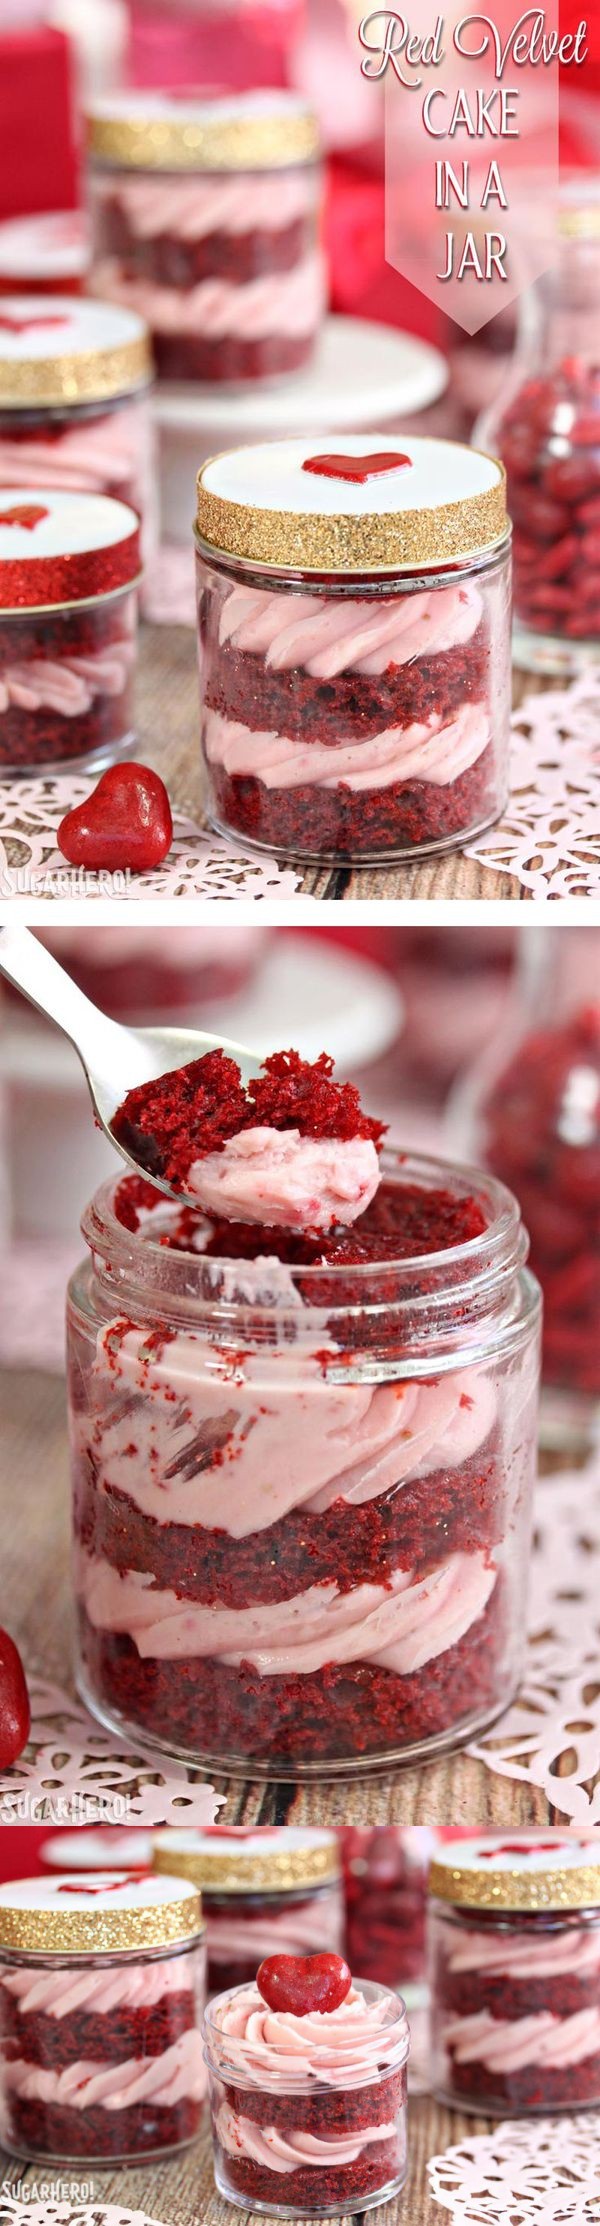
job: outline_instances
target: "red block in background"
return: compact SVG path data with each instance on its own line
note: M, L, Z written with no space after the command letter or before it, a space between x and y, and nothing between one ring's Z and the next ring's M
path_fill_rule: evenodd
M59 30L41 24L29 30L0 32L0 219L46 210L65 209L77 206L79 164L77 111L72 51L67 37Z
M43 1843L49 1836L50 1828L46 1826L0 1827L0 1882L8 1882L20 1877L32 1876L41 1871L40 1850Z

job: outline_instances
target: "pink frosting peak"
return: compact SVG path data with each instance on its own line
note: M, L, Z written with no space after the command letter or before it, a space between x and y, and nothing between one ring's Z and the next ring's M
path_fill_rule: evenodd
M223 2076L272 2090L308 2091L316 2082L331 2087L359 2087L379 2078L382 2068L404 2063L409 2051L409 2029L400 1998L380 1988L363 1988L353 1984L343 2003L333 2011L299 2014L270 2010L254 1984L216 1998L206 2017L210 2054Z
M358 1136L348 1139L304 1136L297 1129L283 1130L259 1126L244 1130L229 1140L222 1151L210 1153L191 1165L187 1187L207 1212L242 1220L303 1229L326 1229L334 1223L350 1223L367 1208L379 1184L379 1163L373 1140Z

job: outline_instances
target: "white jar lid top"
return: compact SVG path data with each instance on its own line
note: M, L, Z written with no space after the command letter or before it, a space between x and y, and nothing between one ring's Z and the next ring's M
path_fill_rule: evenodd
M393 571L451 561L492 548L507 532L505 473L500 462L471 448L449 441L387 432L280 441L239 448L207 460L198 474L198 531L201 539L215 549L250 562L274 567L358 572Z
M116 1869L123 1870L124 1826L115 1827L101 1827L96 1830L78 1828L71 1832L63 1828L43 1843L41 1850L42 1861L54 1869L77 1871ZM126 1850L129 1864L134 1869L150 1866L152 1837L150 1832L139 1832L127 1826ZM90 935L111 936L119 931L108 930L90 931ZM69 936L69 930L63 930L59 955L62 963L65 936ZM123 943L129 943L128 932L123 930ZM75 929L74 936L80 942Z
M282 1892L314 1887L338 1877L341 1859L335 1831L310 1828L266 1828L254 1829L216 1827L207 1831L165 1830L156 1834L153 1845L153 1865L163 1873L172 1862L178 1875L186 1876L206 1891L224 1892L249 1891Z
M571 1833L540 1831L487 1835L438 1847L430 1872L430 1892L438 1897L462 1905L501 1912L508 1909L538 1911L600 1904L600 1867L597 1838L579 1839Z
M0 296L0 409L71 406L116 398L146 384L152 374L149 332L142 318L129 309L86 298L32 293Z
M2 613L56 607L88 599L133 584L140 576L139 517L130 506L110 497L70 491L12 487L0 493L0 624Z
M82 278L89 260L87 231L83 214L79 211L47 212L5 221L0 226L0 274L4 280L45 280L55 282Z
M289 91L267 88L212 98L139 89L106 95L96 101L87 119L90 153L108 163L137 168L212 170L287 167L316 159L321 149L317 119L302 95Z
M45 1952L109 1951L170 1945L197 1935L201 1928L201 1908L198 1894L192 1883L174 1876L140 1875L123 1870L88 1873L84 1879L79 1872L14 1881L0 1886L0 1947Z

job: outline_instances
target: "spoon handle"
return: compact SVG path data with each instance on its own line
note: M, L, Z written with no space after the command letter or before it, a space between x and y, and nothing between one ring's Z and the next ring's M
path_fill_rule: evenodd
M44 1015L53 1021L72 1041L84 1064L94 1072L111 1060L118 1074L122 1054L123 1032L117 1024L107 1018L79 988L55 959L27 928L11 924L0 927L0 969Z

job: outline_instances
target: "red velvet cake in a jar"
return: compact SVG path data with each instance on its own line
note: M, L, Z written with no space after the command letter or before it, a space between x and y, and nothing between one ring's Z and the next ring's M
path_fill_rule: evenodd
M439 1851L430 1872L430 1953L433 2083L440 2098L462 2109L503 2116L600 2107L600 1867L591 1838L581 1841L569 1833L534 1831L456 1842Z
M30 774L75 764L104 766L131 750L133 743L133 684L136 652L137 590L141 576L139 519L129 506L109 498L29 486L13 488L0 502L0 773Z
M504 1188L468 1169L391 1153L377 1166L381 1125L363 1116L354 1086L334 1084L325 1056L310 1067L292 1052L274 1055L244 1093L236 1063L215 1054L130 1096L112 1126L156 1180L173 1183L198 1205L170 1203L140 1177L103 1187L83 1219L91 1258L70 1286L69 1329L76 1584L82 1688L102 1718L197 1762L289 1780L429 1754L455 1745L499 1714L514 1692L521 1668L537 1424L539 1293L524 1265L527 1245L515 1203Z
M297 1956L340 1951L343 1945L344 1918L339 1851L336 1832L298 1827L247 1828L214 1826L202 1832L166 1829L154 1839L153 1866L162 1873L172 1871L191 1880L201 1891L206 1928L208 1993L252 1982L260 1959L272 1951Z
M255 1983L219 1994L208 2007L204 2022L216 2182L219 2193L236 2206L281 2217L323 2217L339 2212L361 2212L397 2194L404 2184L407 2163L406 2086L410 2036L403 2000L395 1993L352 1979L348 1966L336 1955L323 1955L304 1961L274 1953L260 1965Z
M234 451L206 462L199 473L196 529L202 749L208 774L210 815L214 826L284 856L371 863L452 848L497 819L506 801L510 710L510 541L503 470L493 459L445 441L366 434L328 442L288 441Z
M0 1887L0 2138L11 2154L100 2165L160 2158L192 2140L200 2128L206 2089L201 2030L205 1988L205 1964L201 1902L194 1887L182 1880L114 1871L24 1879Z
M0 490L44 487L51 490L106 495L132 505L143 522L145 551L151 552L155 533L155 472L149 398L152 363L148 329L137 313L102 302L32 293L4 296L0 302Z
M89 257L85 221L80 211L72 209L61 211L45 211L0 222L0 295L12 294L77 295L82 294Z
M325 311L326 277L320 234L322 183L317 122L301 97L276 90L212 98L138 91L104 97L90 118L91 191L94 228L93 285L97 294L140 312L151 330L159 378L169 381L231 383L266 380L300 370L310 360Z

